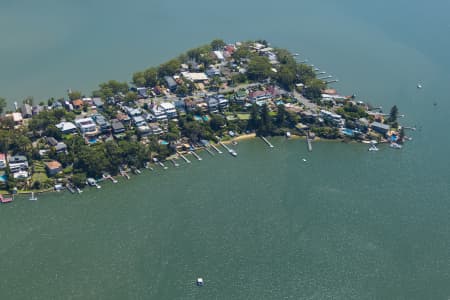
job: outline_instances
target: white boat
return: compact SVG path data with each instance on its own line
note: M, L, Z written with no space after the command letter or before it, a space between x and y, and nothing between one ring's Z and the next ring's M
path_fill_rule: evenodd
M30 196L29 200L33 201L37 200L37 196L36 198L33 191L31 194L31 198Z
M379 150L374 144L370 144L372 145L368 148L368 151L378 151Z
M230 148L229 152L232 156L236 157L237 156L237 152L235 150L231 149Z
M423 88L422 87L422 86L419 82L417 85L418 90L419 89Z
M390 147L396 149L401 149L402 147L403 146L394 142L392 142L391 144L390 142Z
M302 161L305 162L308 160L305 158L303 158Z
M202 278L197 278L196 284L198 285L196 286L203 286L204 284L204 282Z
M289 132L290 131L286 132L286 137L289 138L291 137L291 133Z

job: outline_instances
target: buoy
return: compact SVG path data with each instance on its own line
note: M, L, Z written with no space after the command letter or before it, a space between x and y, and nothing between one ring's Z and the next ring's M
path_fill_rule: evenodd
M204 282L202 278L197 278L196 284L198 285L196 286L203 286L204 284Z

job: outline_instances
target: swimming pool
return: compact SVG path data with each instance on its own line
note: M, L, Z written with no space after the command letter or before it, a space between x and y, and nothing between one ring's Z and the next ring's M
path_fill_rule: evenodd
M354 131L350 129L346 128L345 127L342 131L342 133L348 136L352 136L354 135Z

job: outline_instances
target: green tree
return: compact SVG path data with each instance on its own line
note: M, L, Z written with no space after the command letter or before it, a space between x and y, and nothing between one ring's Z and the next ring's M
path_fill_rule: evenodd
M76 173L72 175L72 183L77 187L81 188L85 186L86 184L87 177L86 173L82 173L82 172L80 173Z
M306 84L316 78L315 72L314 71L312 67L305 64L297 64L296 69L296 75L297 75L300 82L304 84Z
M261 56L257 56L253 58L252 58L248 66L247 73L248 78L252 80L257 81L263 80L267 78L271 75L272 71L271 70L271 65L267 57Z
M395 123L397 122L398 114L398 109L396 105L395 105L391 108L388 120L389 123Z
M69 99L73 101L73 100L80 99L82 97L82 93L79 91L72 91L69 93L68 94Z
M259 111L258 106L254 103L251 108L250 113L250 118L249 118L247 126L249 130L255 130L258 128L260 119L259 115Z
M212 115L209 123L212 130L217 131L221 129L222 127L226 125L226 122L224 117L220 115L216 114Z
M6 99L1 97L0 98L0 114L2 114L7 105Z
M161 65L160 65L158 69L158 75L161 79L162 78L165 76L171 76L175 75L178 70L179 70L181 63L178 59L173 59Z
M304 95L306 98L316 100L321 98L321 96L322 90L326 88L326 84L321 80L317 79L312 79L314 80L309 81L304 91Z
M147 87L153 87L157 85L159 80L158 75L158 69L154 67L153 67L146 69L144 72L144 76L146 83L145 83Z
M143 72L136 72L133 74L132 81L137 87L144 87L146 86L146 82L145 73Z
M133 102L137 100L137 94L135 92L131 91L127 92L124 98L124 101L127 102Z
M226 44L222 39L214 39L211 43L210 45L213 51L214 50L222 50Z
M278 110L276 120L276 125L279 127L281 127L285 125L287 120L288 115L287 113L284 105L278 105Z

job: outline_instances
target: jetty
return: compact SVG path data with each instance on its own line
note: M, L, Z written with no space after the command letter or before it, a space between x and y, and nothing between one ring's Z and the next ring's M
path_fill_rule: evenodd
M161 161L158 161L158 163L164 170L168 169L168 167L164 165Z
M185 157L182 153L178 153L179 156L184 160L185 160L185 162L189 164L190 162L191 164L191 161Z
M408 129L414 131L416 130L416 127L404 126L403 127L404 129Z
M309 152L312 152L312 143L313 137L312 139L310 133L308 130L306 138L307 142L307 147Z
M67 191L68 189L70 193L75 194L76 191L75 190L73 185L69 183L67 183L66 185Z
M230 148L220 141L219 140L219 144L223 146L231 155L235 157L237 156L237 152L234 150Z
M210 154L213 156L214 156L214 153L208 148L210 147L205 147L204 149Z
M118 183L118 181L110 175L109 174L105 175L107 174L103 174L103 178L106 180L107 179L111 180L113 183Z
M122 170L120 170L120 173L121 175L129 180L130 178L130 177L126 171Z
M322 80L333 78L332 77L334 76L330 75L326 75L328 76L322 76L316 78Z
M220 154L224 153L214 145L212 144L211 144L211 147L215 150Z
M263 136L261 136L261 138L266 144L267 142L267 145L271 148L275 147Z
M179 167L179 165L174 159L170 159L170 160L173 164L175 167Z
M336 83L340 81L336 79L334 80L330 80L324 82L327 84Z
M190 151L190 153L200 161L203 159L194 151Z

